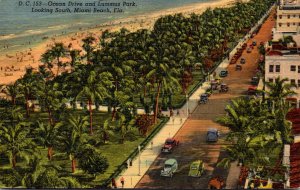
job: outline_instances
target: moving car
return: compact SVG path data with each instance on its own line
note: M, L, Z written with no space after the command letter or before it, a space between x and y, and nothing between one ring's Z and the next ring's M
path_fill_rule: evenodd
M257 86L259 82L259 77L255 76L253 77L252 77L251 81L251 85Z
M213 128L209 128L207 133L206 140L208 142L217 142L220 135L220 133L217 129Z
M256 95L257 91L257 86L249 86L247 92L248 95Z
M190 168L188 176L193 177L199 177L203 174L204 170L204 164L202 160L198 160L193 162L192 163L190 166Z
M252 48L250 47L248 47L246 52L249 53L253 52L252 51Z
M164 146L161 148L161 152L164 153L171 153L173 151L174 147L178 146L179 145L179 141L178 141L173 138L170 138L166 139Z
M228 71L226 70L222 70L219 74L220 77L226 77L228 75Z
M220 86L219 92L228 92L229 88L227 85L227 84L222 83Z
M242 66L240 65L236 65L235 70L237 70L241 71L242 70Z
M240 60L240 64L245 64L246 63L246 59L242 57Z
M199 104L206 104L208 101L208 94L204 93L205 94L201 94L199 101Z
M164 164L164 168L161 170L161 174L159 175L166 177L172 177L174 173L175 173L178 168L178 164L176 160L176 159L171 158L171 159L166 160Z

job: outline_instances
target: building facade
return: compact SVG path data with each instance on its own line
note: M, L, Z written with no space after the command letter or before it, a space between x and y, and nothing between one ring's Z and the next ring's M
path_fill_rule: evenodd
M274 31L274 39L277 40L283 37L283 36L290 35L300 34L300 0L280 0L279 5L277 9L277 18L276 27Z

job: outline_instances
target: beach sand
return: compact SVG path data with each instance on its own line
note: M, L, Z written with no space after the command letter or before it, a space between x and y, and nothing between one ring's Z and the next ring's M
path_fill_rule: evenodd
M56 37L51 37L38 45L34 46L33 45L29 45L22 50L18 51L13 51L0 56L0 84L9 84L14 82L19 78L23 76L26 67L38 68L40 57L49 47L56 42L62 42L66 47L71 43L73 49L81 49L82 44L81 40L87 36L93 35L97 40L103 31L107 29L110 31L116 31L124 27L130 31L135 31L139 29L152 29L155 22L159 17L166 15L170 15L178 13L181 13L185 15L188 15L192 13L200 14L208 8L224 7L233 5L236 0L220 0L212 3L198 3L177 8L168 9L148 14L125 18L110 22L99 25L93 28L83 29L78 32L60 36Z

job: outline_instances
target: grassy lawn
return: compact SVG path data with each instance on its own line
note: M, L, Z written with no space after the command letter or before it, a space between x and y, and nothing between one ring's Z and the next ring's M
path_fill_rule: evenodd
M109 165L107 171L103 174L97 175L94 180L83 180L82 184L94 187L103 184L118 168L128 157L146 138L138 135L136 140L132 141L125 141L124 144L114 143L116 142L110 142L106 144L103 144L95 148L101 153L101 154L107 158ZM60 166L62 170L66 171L67 173L71 174L71 162L68 157L62 156L56 157L55 153L59 153L54 149L54 156L52 161L48 161L47 156L47 148L39 146L36 152L41 155L42 161L45 164L50 164L50 162L56 166ZM96 130L98 125L102 125L107 118L111 117L110 113L105 113L97 111L93 111L93 123ZM30 121L34 122L38 120L45 122L48 122L48 114L41 112L36 112L31 114ZM0 158L0 173L4 172L3 171L11 168L7 158ZM89 113L85 110L67 110L71 113L75 115L86 115ZM27 163L23 160L18 160L17 167L27 167ZM84 175L83 171L78 168L78 162L77 164L77 170L75 175L83 176ZM149 134L155 129L157 125L150 130ZM88 132L88 127L86 131ZM1 179L0 182L1 185Z

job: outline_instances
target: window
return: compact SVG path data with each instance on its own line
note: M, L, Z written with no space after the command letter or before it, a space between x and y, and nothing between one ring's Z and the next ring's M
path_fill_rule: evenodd
M287 18L290 19L290 15L287 15Z
M279 19L282 19L282 15L279 15ZM299 16L300 18L300 15Z
M296 85L295 79L292 79L290 80L292 85Z
M298 23L298 26L300 26L300 23Z
M296 16L297 15L293 15L294 19Z
M295 26L295 23L292 24Z
M273 83L274 80L271 78L269 78L269 82L272 83Z
M283 26L282 25L282 23L279 23L279 27ZM300 23L299 22L299 24L300 24Z
M276 72L280 72L280 65L276 65L276 70L275 68Z
M269 72L274 72L274 65L269 65Z
M296 71L296 66L295 65L291 65L290 70L291 71Z
M298 78L298 87L300 87L300 80Z
M300 73L300 66L298 66L298 73Z
M287 27L291 26L290 25L290 23L287 23Z

